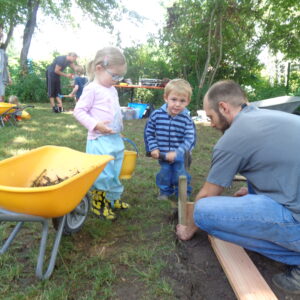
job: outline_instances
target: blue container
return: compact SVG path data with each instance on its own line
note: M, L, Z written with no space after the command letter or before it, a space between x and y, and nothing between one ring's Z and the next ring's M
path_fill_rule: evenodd
M148 106L148 104L136 103L128 103L128 107L130 107L136 109L138 112L138 118L140 119L142 118L144 113Z

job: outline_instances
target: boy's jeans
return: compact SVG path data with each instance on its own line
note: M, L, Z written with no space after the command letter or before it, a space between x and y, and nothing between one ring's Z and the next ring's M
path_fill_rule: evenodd
M170 163L165 161L159 160L159 165L160 163L161 168L159 172L156 177L156 183L160 190L160 195L164 195L169 196L173 195L175 193L176 197L178 194L178 184L179 176L183 175L187 177L187 194L190 195L192 190L192 188L190 184L191 178L190 174L186 171L183 160L179 161L175 161L174 163Z
M209 197L201 199L196 203L194 211L194 219L196 225L210 234L223 240L237 244L245 248L259 253L274 260L291 265L300 265L300 222L296 221L289 210L270 198L263 195L249 194L242 197L231 197L221 196Z

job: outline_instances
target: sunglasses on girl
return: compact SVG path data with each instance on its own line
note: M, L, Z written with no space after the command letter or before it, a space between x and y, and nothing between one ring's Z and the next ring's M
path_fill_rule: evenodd
M111 76L113 81L120 81L124 79L124 76L116 74L113 73L108 70L109 69L104 68L107 73Z

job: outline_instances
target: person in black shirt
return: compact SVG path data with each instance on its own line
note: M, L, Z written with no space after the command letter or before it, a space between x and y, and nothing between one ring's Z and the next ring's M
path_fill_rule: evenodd
M65 56L59 56L55 58L51 65L48 66L46 72L48 95L53 112L62 112L63 108L61 99L58 94L61 94L61 90L60 75L68 78L72 78L73 76L72 74L63 72L66 67L71 67L74 71L76 67L75 62L78 56L75 52L71 52ZM55 104L55 99L57 102L57 107Z

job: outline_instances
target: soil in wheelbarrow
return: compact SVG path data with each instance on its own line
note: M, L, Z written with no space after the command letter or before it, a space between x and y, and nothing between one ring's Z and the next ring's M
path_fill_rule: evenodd
M57 174L53 175L55 176L48 174L48 173L47 169L44 169L33 181L31 185L31 187L42 187L55 185L60 183L75 175L81 173L77 170L73 175L69 176L63 176L63 177Z

